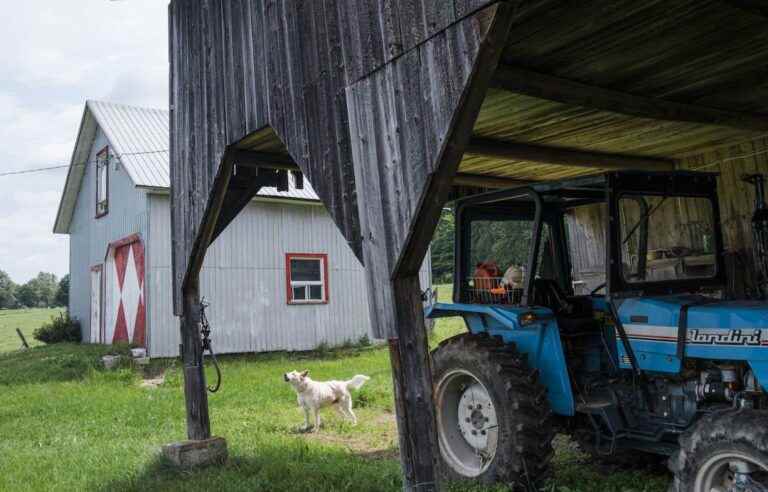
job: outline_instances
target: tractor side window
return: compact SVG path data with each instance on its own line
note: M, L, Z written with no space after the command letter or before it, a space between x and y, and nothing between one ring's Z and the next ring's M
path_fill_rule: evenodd
M534 224L533 220L507 220L473 220L470 226L470 242L468 254L469 264L467 284L470 302L488 304L520 304L525 279L529 252L531 248ZM539 260L539 270L543 271L552 262L547 260L547 252L552 246L549 236L549 227L545 223L542 237Z
M568 246L571 263L571 275L574 294L579 295L587 295L605 283L606 279L606 253L605 228L607 213L607 205L602 202L575 207L565 212L565 223L568 240Z
M712 204L708 199L698 197L648 196L624 196L619 201L619 210L621 229L622 273L627 282L649 282L713 277L716 272L716 262L714 252L714 222Z

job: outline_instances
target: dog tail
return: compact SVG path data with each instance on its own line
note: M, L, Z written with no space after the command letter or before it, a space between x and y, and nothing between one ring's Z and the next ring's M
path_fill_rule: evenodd
M364 375L356 375L350 380L346 382L348 388L352 390L356 390L363 386L371 378Z

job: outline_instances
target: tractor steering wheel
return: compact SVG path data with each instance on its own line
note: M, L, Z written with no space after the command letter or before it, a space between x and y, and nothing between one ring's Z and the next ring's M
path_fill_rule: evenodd
M597 294L597 292L605 288L607 284L607 282L604 282L600 284L595 288L591 291L589 295L592 296Z

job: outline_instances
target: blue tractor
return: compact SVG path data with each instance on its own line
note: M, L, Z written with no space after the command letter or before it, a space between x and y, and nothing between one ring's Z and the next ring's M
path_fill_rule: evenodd
M426 308L428 318L463 317L468 331L443 342L432 354L439 443L444 472L452 479L473 479L527 487L548 476L554 433L568 433L593 458L617 464L662 463L666 460L675 477L671 490L703 492L768 492L768 302L728 299L726 270L715 174L687 172L652 173L624 171L481 194L456 201L456 231L453 303L433 303ZM582 267L589 260L600 267L586 276Z

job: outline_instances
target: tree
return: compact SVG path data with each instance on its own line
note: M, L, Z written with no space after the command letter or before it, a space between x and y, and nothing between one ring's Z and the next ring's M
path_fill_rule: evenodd
M16 295L17 286L6 272L0 270L0 309L10 309L16 307L17 304Z
M435 284L452 282L454 265L455 216L452 209L444 208L441 214L437 228L431 246L431 252L433 280Z
M56 306L68 307L69 303L70 277L67 273L61 280L58 285L58 289L56 295Z
M55 305L58 288L58 281L55 275L51 273L40 272L37 276L18 288L17 295L18 302L27 307L51 307Z

